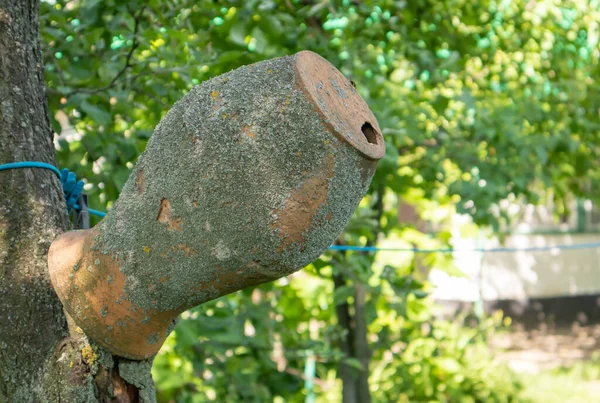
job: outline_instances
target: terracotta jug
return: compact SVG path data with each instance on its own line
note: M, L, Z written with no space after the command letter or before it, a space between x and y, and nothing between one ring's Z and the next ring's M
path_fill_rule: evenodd
M344 228L368 188L378 161L384 154L385 146L377 121L354 87L335 67L315 53L304 51L294 55L245 66L207 81L193 89L174 105L157 127L115 204L106 217L92 229L65 233L54 241L49 252L49 267L52 281L66 311L88 336L114 354L133 359L147 358L158 351L167 335L170 324L184 310L243 288L277 279L301 269L327 250Z

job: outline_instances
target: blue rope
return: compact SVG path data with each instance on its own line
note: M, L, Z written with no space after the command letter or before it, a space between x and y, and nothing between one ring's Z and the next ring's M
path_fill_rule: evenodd
M42 162L16 162L0 165L0 171L12 169L33 168L39 168L51 170L57 175L61 182L68 212L74 209L77 211L81 208L76 204L83 190L84 182L76 179L76 175L65 168L60 171L54 166L50 164ZM103 217L107 214L96 210L88 209L88 213Z
M84 182L81 180L77 181L75 173L71 172L67 169L63 168L61 172L61 181L66 202L67 208L68 213L75 207L80 196L84 186Z
M0 171L12 169L29 168L40 168L52 170L58 177L60 180L61 176L61 172L54 166L50 164L42 162L16 162L14 163L9 163L0 165Z
M505 248L499 247L491 248L455 249L451 248L431 249L407 248L393 248L365 246L357 246L335 245L330 246L329 250L336 251L379 252L401 252L424 253L441 253L470 252L487 253L510 252L534 252L558 250L576 250L600 248L600 242L567 245L563 244L550 246L515 248ZM67 169L60 171L54 166L50 164L41 162L17 162L0 165L0 171L12 169L29 168L39 168L51 170L58 176L62 184L68 212L72 209L78 210L81 208L76 204L83 189L84 182L81 180L77 181L75 174ZM105 217L106 213L96 210L88 209L89 214L95 215L101 217Z
M333 251L346 251L369 252L402 252L425 253L443 253L476 252L482 253L515 252L534 252L558 250L575 250L600 248L600 242L594 242L592 243L585 243L568 245L563 244L548 246L517 248L505 248L501 247L489 248L455 249L451 248L433 249L405 248L394 248L362 246L331 245L329 249Z
M101 217L105 217L106 215L106 213L96 210L88 208L88 213L94 215ZM76 205L73 207L77 210L80 208L78 207L80 206Z

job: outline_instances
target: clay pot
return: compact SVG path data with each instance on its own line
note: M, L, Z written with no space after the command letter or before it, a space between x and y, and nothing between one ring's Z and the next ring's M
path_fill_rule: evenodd
M167 335L170 324L184 310L235 291L286 276L302 268L326 251L343 229L368 188L378 160L385 154L384 142L377 121L351 83L332 65L315 53L304 51L294 55L249 65L212 79L193 89L173 107L159 124L115 204L105 219L92 229L63 234L52 245L48 256L52 282L67 312L89 337L116 355L134 359L143 359L156 353Z

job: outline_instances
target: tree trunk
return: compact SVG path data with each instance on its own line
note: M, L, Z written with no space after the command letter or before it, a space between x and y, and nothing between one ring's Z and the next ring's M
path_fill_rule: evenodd
M353 315L351 313L351 305L345 302L336 306L336 313L338 320L338 326L345 331L345 335L340 344L341 351L348 357L359 360L362 366L362 370L358 371L344 362L340 362L339 375L343 385L342 393L343 403L371 403L369 383L371 353L368 340L368 326L366 312L366 294L365 285L357 281L353 286L354 290ZM381 230L381 219L383 212L383 196L385 191L385 187L379 187L373 194L376 200L374 207L377 221L376 240ZM346 277L341 273L333 275L334 289L338 290L347 285ZM373 247L376 242L370 241L366 244Z
M41 169L19 169L0 172L0 402L39 402L154 401L149 361L135 362L120 360L88 342L85 336L74 331L71 337L62 307L50 283L47 265L47 252L52 241L69 226L60 183L53 171ZM53 136L49 121L40 48L38 19L39 5L38 0L0 0L0 164L21 161L39 161L55 163Z
M356 384L357 390L357 394L361 403L370 403L371 399L369 387L369 376L370 372L369 368L371 355L367 338L368 334L367 322L367 318L365 310L366 300L366 293L364 284L359 283L355 285L354 295L355 321L354 344L354 350L357 358L360 362L363 368L360 372Z
M336 305L336 313L338 320L338 325L345 334L340 343L340 348L346 357L359 360L363 368L359 370L342 361L339 366L339 376L342 381L342 403L370 403L371 399L369 387L369 367L371 355L367 337L368 332L365 308L366 298L366 292L363 284L353 284L354 292L354 316L350 311L351 305L347 302ZM333 279L336 290L348 285L343 274L334 274Z
M354 349L354 334L349 306L348 302L344 302L336 306L336 313L338 320L338 326L345 333L340 343L340 348L346 357L351 358L355 358ZM339 376L342 381L342 399L343 403L358 403L359 401L357 392L355 370L349 365L342 361L339 366ZM347 285L343 274L335 274L333 278L335 290L339 289Z

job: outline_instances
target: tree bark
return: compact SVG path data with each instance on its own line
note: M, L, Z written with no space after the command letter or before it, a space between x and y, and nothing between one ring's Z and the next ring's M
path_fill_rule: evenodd
M370 403L371 399L369 387L369 367L371 355L367 337L368 332L365 308L366 298L366 292L363 284L354 284L354 315L350 311L350 304L345 302L336 306L336 313L338 320L338 325L345 333L340 343L340 348L346 357L359 360L363 368L359 370L342 361L339 367L339 376L342 381L342 402L347 403ZM335 290L348 285L343 274L335 274L333 278Z
M368 334L366 311L365 312L366 296L365 285L357 283L354 288L355 327L354 338L354 350L357 358L360 362L363 368L360 372L356 384L358 400L362 403L370 403L371 399L369 387L369 376L370 372L369 368L371 355L367 338Z
M338 325L345 333L340 343L340 348L346 357L351 358L355 358L354 347L354 331L348 302L344 302L336 306L336 314L338 319ZM342 381L342 399L343 403L358 403L359 399L357 394L355 370L349 365L342 361L339 366L339 376ZM346 280L342 274L335 274L333 278L335 290L346 286Z
M115 357L88 342L85 336L74 331L72 337L61 305L50 283L47 265L47 252L53 239L69 226L60 182L53 172L43 169L18 169L0 172L0 402L36 402L153 401L149 361L129 362ZM40 161L55 164L53 136L49 120L40 47L38 18L39 0L0 0L0 164L22 161Z
M52 171L39 169L20 169L0 173L0 280L0 390L0 395L12 401L30 401L32 389L37 389L43 376L43 365L55 345L66 336L66 323L60 304L51 286L47 272L46 253L53 238L68 226L62 200L60 183ZM51 163L55 160L43 82L43 67L38 37L38 2L0 0L0 142L0 163L19 161L41 161Z

